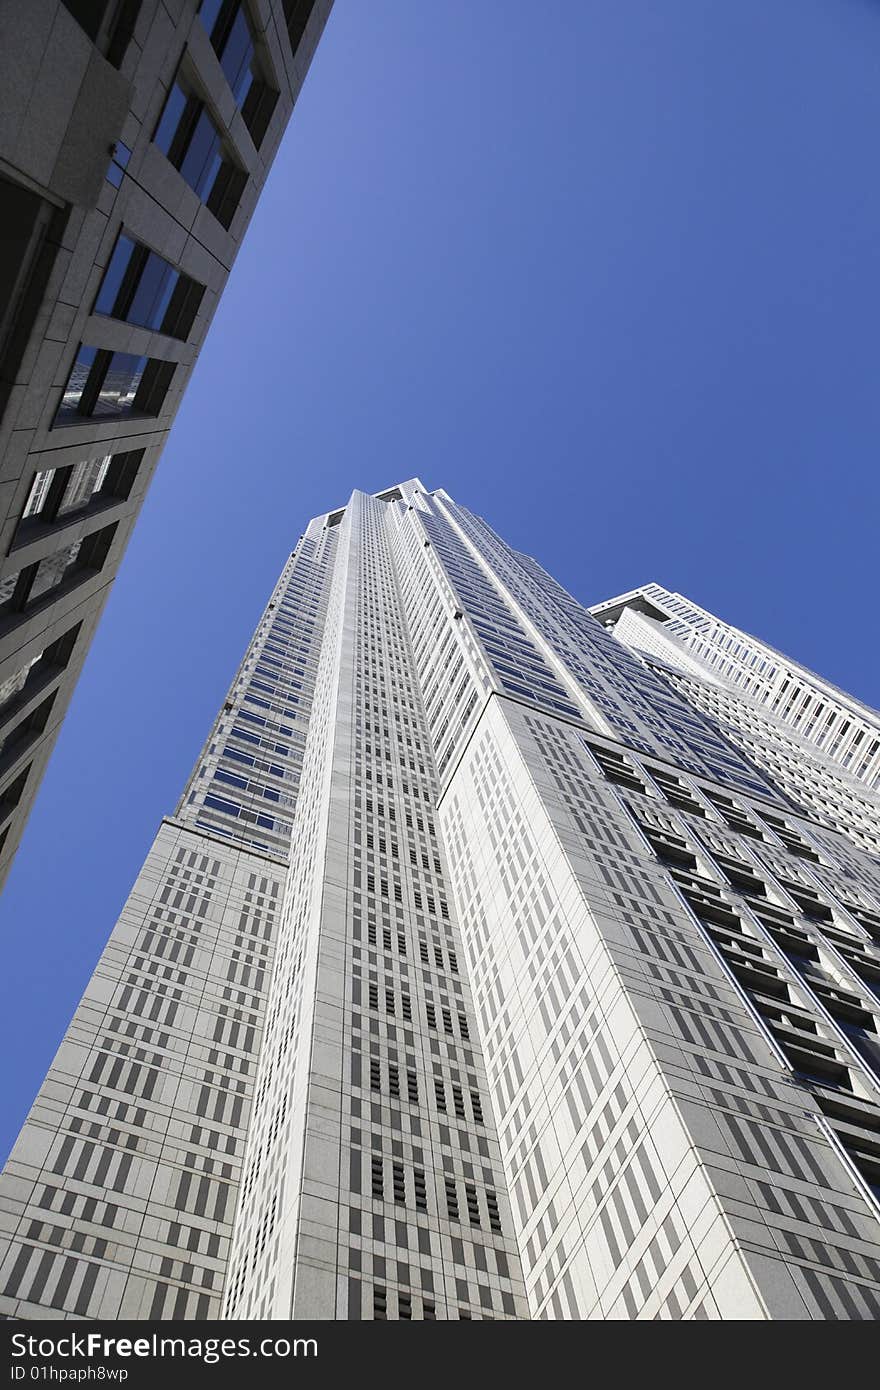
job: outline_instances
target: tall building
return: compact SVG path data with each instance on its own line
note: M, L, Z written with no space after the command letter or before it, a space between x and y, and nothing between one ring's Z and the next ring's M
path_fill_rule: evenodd
M0 247L0 882L5 877L111 584L175 414L329 12L331 0L4 0L0 7L0 200L2 228Z
M709 613L682 596L653 583L589 609L627 645L666 657L683 670L687 669L687 653L697 658L696 670L700 678L711 683L714 672L722 689L730 686L749 695L751 700L777 716L811 749L816 748L868 788L880 788L880 714L780 652Z
M427 1319L610 1318L872 1319L880 1313L880 848L873 795L851 778L831 813L808 804L787 768L782 720L688 653L685 668L622 643L531 560L446 494L412 480L314 519L290 556L175 812L163 824L0 1180L0 1310L6 1317ZM832 780L841 769L817 750L814 765Z

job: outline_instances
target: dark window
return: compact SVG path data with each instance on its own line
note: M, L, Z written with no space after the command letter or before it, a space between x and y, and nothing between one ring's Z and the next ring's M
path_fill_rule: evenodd
M581 739L584 745L594 757L605 777L611 782L646 794L647 789L636 768L624 755L615 750Z
M97 38L110 0L63 0L64 6L93 41Z
M184 340L192 327L205 288L181 273L161 256L124 234L120 234L106 269L94 306L94 312L116 318Z
M241 109L243 118L256 148L260 147L273 114L278 100L278 93L262 80L254 80L250 85Z
M676 834L671 830L657 826L640 819L637 814L635 818L650 846L661 862L678 865L696 871L698 866L697 859L689 842L683 837Z
M212 45L219 58L221 66L238 104L242 102L253 79L252 66L254 55L254 44L246 12L239 0L203 0L200 10L201 19L210 36Z
M44 299L63 235L69 209L55 208L35 193L0 175L0 205L2 209L2 254L0 258L0 416L16 382L21 380L19 369Z
M764 838L760 829L743 808L729 798L719 793L703 788L704 794L721 816L730 828L739 833L758 839Z
M154 416L159 413L175 369L175 363L123 353L115 353L81 344L53 424L57 426L74 423L83 418L124 418L128 416Z
M229 228L247 181L247 174L230 160L226 160L221 165L205 204L224 228Z
M109 0L63 0L65 7L80 25L93 42L98 42L108 61L118 69L122 61L133 33L141 5L141 0L120 0L112 6ZM112 15L109 24L104 22L109 11Z
M838 1141L875 1197L880 1201L880 1108L859 1098L821 1094L815 1097L822 1111L828 1119Z
M0 734L0 755L5 766L20 757L22 753L45 729L58 691L54 691L19 723Z
M279 95L265 80L256 53L252 30L245 6L238 0L203 0L200 14L220 63L255 145L259 148Z
M66 668L81 626L77 625L0 683L0 717L6 718L19 706L28 700L35 690Z
M787 821L761 809L761 814L763 819L775 832L789 851L799 857L808 859L816 863L820 862L819 856L803 837L796 828Z
M110 31L106 51L106 57L113 66L119 68L133 34L143 0L120 0Z
M291 48L295 54L303 36L307 23L315 4L315 0L283 0L283 9Z
M154 136L155 143L222 224L228 228L248 176L226 155L220 132L201 99L183 79L178 77L170 91Z
M35 603L71 580L100 571L108 553L116 528L114 524L62 548L53 554L0 580L0 617L28 611Z
M661 769L652 767L648 769L652 778L666 799L670 804L691 814L705 817L705 811L692 794L689 788L675 776Z
M31 769L31 765L25 768L14 781L0 792L0 821L6 818L19 803Z

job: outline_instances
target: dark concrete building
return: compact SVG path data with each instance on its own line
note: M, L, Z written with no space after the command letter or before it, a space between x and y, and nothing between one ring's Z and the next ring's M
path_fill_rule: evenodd
M107 595L189 377L324 26L331 0L0 0L0 504L0 883L5 877Z

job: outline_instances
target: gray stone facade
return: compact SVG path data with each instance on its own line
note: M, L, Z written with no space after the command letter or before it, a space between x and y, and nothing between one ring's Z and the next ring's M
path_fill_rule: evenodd
M241 52L241 31L227 37L240 5L180 0L106 0L105 4L54 0L3 0L0 4L0 202L3 212L0 293L0 881L9 866L102 608L194 364L328 15L332 0L242 0L253 44L252 72L241 77L229 55ZM179 75L192 99L168 154L159 145L161 118ZM106 287L120 265L120 235L137 248L115 300ZM214 140L222 160L210 188L194 157ZM159 271L164 260L165 292L176 282L176 295L164 313ZM96 354L88 381L83 348Z

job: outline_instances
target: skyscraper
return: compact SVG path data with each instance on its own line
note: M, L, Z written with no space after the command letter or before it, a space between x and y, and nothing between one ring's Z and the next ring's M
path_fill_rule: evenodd
M333 0L5 0L0 7L0 204L3 233L0 249L0 882L5 877L112 582L185 388L320 37Z
M745 692L756 703L768 710L798 735L799 744L817 748L852 777L873 789L880 787L880 714L765 643L719 619L687 599L654 583L590 608L593 614L633 648L664 655L683 670L687 669L686 653L698 658L695 668L703 682L713 683L713 672L719 677L715 684Z
M782 729L779 719L689 654L687 670L623 644L530 559L448 495L411 480L312 520L286 565L179 803L160 831L1 1178L0 1312L20 1317L467 1319L472 1318L873 1318L880 1312L880 867L872 793L856 783L821 817L786 778L783 743L762 763L754 720ZM816 765L835 777L840 769L817 750Z

